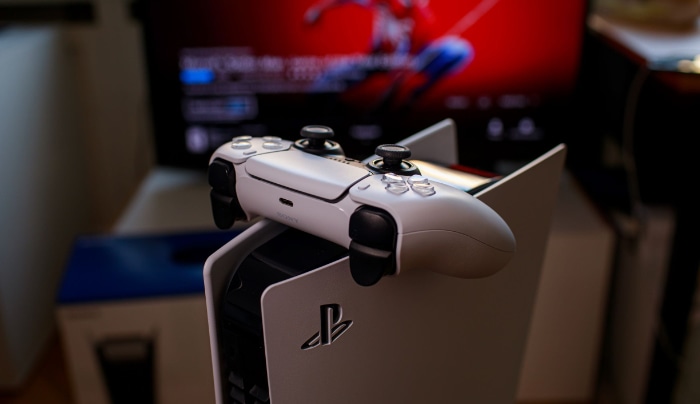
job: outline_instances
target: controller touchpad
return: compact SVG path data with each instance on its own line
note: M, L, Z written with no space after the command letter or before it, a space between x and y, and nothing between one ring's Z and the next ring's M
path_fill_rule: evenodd
M285 153L275 153L260 155L249 159L245 165L246 172L251 176L290 189L327 200L334 200L342 196L351 185L370 175L368 170L358 166L346 164L323 157L303 152L290 151Z

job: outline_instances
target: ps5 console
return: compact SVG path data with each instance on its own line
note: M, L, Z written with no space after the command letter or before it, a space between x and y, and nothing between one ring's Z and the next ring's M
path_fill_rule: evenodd
M204 266L205 292L217 403L380 403L468 402L513 403L541 266L566 148L562 144L529 164L472 195L414 171L404 153L406 147L415 158L447 166L457 163L454 123L448 119L391 147L391 156L384 150L360 163L342 157L342 149L325 137L325 128L295 143L276 139L239 138L211 158L212 207L217 225L225 228L240 219L260 219L212 255ZM279 214L280 210L297 207L299 212ZM393 193L395 175L402 192ZM374 214L356 217L367 208ZM357 196L368 189L372 195Z

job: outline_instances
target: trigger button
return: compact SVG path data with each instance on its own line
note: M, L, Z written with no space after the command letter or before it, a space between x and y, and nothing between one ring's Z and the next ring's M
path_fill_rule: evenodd
M227 229L233 226L235 219L237 205L233 197L219 194L213 189L210 194L211 206L215 224L220 229Z
M362 286L369 286L378 282L383 276L396 273L396 263L395 250L397 231L396 223L389 213L383 210L370 207L362 207L351 215L349 226L349 234L351 241L349 248L349 261L351 274L355 282Z
M233 165L231 162L218 158L216 158L210 165L208 169L208 184L219 193L230 196L235 195L235 174Z
M396 225L392 217L387 213L383 211L372 209L360 209L351 215L349 225L349 235L352 240L360 244L383 250L393 250L397 230Z
M352 241L349 248L349 260L351 276L355 282L361 286L370 286L375 284L384 276L396 273L395 258L393 252L371 248Z

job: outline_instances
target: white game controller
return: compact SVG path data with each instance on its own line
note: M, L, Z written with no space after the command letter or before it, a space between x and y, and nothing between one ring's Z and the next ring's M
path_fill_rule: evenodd
M362 286L374 285L383 276L415 269L425 269L460 278L477 278L492 275L507 264L515 251L515 238L505 221L487 205L466 192L421 176L418 166L406 160L410 155L410 149L399 145L384 145L377 147L376 154L380 157L367 164L344 157L342 148L332 140L333 130L325 126L311 125L301 129L302 139L293 142L276 137L238 137L218 148L211 157L208 176L211 187L211 199L214 221L220 229L230 228L236 220L251 220L257 217L268 218L336 243L349 249L349 262L353 279Z

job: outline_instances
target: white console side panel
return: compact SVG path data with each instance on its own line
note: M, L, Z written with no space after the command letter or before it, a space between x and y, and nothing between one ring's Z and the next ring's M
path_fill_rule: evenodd
M411 159L415 159L424 160L436 164L447 167L458 163L458 150L457 143L456 126L453 120L449 119L445 119L437 123L398 142L400 144L409 147L412 152ZM377 155L373 155L362 161L367 162L377 159Z
M263 296L263 319L271 402L276 404L293 403L425 403L464 402L510 404L514 402L553 211L565 156L563 144L476 196L499 213L512 229L518 244L517 252L509 264L495 275L481 279L460 279L437 274L428 270L403 273L399 276L387 277L372 287L359 287L351 278L346 259L270 287ZM317 333L327 333L332 343L304 350L300 347ZM337 305L327 330L321 328L321 307L330 304ZM344 331L332 327L346 321L353 321Z

